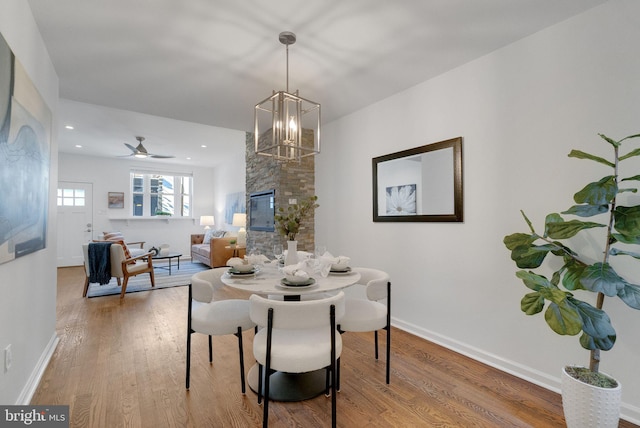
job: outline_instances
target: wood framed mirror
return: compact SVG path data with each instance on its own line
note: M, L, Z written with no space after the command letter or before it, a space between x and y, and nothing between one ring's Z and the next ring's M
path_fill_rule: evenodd
M377 157L372 159L373 186L373 222L463 222L462 141L462 136L447 140Z

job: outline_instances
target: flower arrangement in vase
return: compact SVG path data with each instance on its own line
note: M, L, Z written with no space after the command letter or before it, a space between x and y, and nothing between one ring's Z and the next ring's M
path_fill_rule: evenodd
M274 217L276 224L276 228L280 234L287 238L288 249L285 259L285 265L289 265L297 263L297 243L295 239L300 229L301 224L305 218L309 216L315 208L320 207L316 202L318 198L316 195L304 199L298 204L290 205L286 210L282 207L279 207L278 212Z
M286 237L290 241L295 241L296 235L298 234L302 221L313 212L313 210L319 206L316 202L318 197L314 195L303 200L298 204L291 205L285 210L283 207L279 207L278 212L274 217L276 224L276 228L280 234Z

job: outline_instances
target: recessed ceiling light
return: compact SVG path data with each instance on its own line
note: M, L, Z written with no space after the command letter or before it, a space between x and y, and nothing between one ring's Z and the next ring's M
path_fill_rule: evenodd
M65 129L72 130L75 128L71 125L65 125Z
M201 144L201 148L206 148L207 146L203 144L202 146Z
M189 157L186 157L187 160L191 160L193 158Z
M78 148L82 148L82 145L78 144L76 144L75 147Z

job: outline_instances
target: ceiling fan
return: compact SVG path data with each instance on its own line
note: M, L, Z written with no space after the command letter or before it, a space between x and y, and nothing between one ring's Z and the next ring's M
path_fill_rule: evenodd
M148 158L146 157L155 158L174 158L175 156L160 155L149 153L143 145L142 142L146 139L141 136L135 136L138 143L137 147L134 147L128 143L124 143L125 146L129 148L132 152L132 154L123 156L120 157L128 157L132 156L138 158Z

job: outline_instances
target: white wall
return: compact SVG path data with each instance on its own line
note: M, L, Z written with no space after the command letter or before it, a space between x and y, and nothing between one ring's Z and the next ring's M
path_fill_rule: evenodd
M240 161L232 167L242 172L232 180L227 180L224 175L217 179L218 174L214 168L197 168L165 163L147 163L140 161L125 159L110 159L61 153L59 157L59 181L93 183L94 238L99 238L104 231L122 231L128 241L146 241L145 248L162 244L169 244L171 249L182 253L186 258L190 253L190 233L203 233L203 227L199 225L199 215L210 215L224 209L224 194L244 190L244 163ZM130 183L129 178L130 170L137 168L180 173L193 173L194 195L192 206L194 219L169 218L165 219L123 220L129 213ZM107 193L111 192L125 192L125 209L107 209ZM232 230L231 226L223 224L223 216L215 215L215 228ZM244 133L239 131L240 143L243 143Z
M609 173L591 162L567 158L572 147L609 156L609 146L600 142L597 132L619 138L640 132L640 57L637 53L640 36L640 1L614 0L325 126L323 130L323 152L317 157L316 186L320 206L316 214L316 237L333 253L351 256L353 264L380 268L390 273L393 286L392 314L397 326L528 379L557 390L561 367L567 363L588 364L588 352L581 348L576 337L561 337L552 333L541 316L527 317L520 310L520 300L528 291L513 274L517 270L501 240L506 234L528 231L518 211L523 208L539 228L546 213L563 211L572 205L572 195L587 182ZM372 223L371 158L459 136L463 136L464 200L464 223ZM605 304L619 335L614 350L603 353L601 370L617 377L623 384L623 416L640 422L640 373L636 368L640 349L640 313L610 298Z
M58 79L43 43L27 2L23 0L3 0L0 4L0 31L19 61L23 64L29 76L52 112L54 127L52 131L51 152L49 217L47 227L47 243L45 249L0 265L0 350L3 362L3 351L10 343L13 353L13 365L7 374L0 368L0 404L27 404L41 375L40 369L53 351L57 342L55 330L56 290L56 274L55 199L54 194L57 177L57 131L55 127L58 97Z

